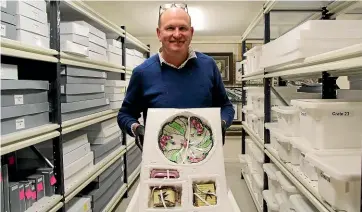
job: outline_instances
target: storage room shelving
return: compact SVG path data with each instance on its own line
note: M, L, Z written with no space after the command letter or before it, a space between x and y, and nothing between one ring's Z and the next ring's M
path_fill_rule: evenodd
M283 97L275 88L275 86L282 87L286 86L286 81L300 81L312 79L319 79L322 88L320 92L321 99L336 99L337 91L336 78L342 76L358 76L362 74L362 42L356 42L355 44L307 57L295 62L295 61L285 64L260 68L250 73L245 74L247 63L247 54L243 56L243 60L240 64L243 72L242 83L243 90L242 99L242 123L243 127L242 132L242 153L239 157L242 167L241 176L245 181L258 211L278 211L273 207L277 201L275 195L272 197L266 193L262 193L263 202L258 202L258 195L255 190L255 182L251 182L248 165L252 163L249 157L253 154L249 152L248 145L263 152L263 164L273 164L295 188L302 197L311 205L315 207L315 211L332 212L339 211L324 199L319 192L318 181L312 180L303 173L298 165L294 165L290 162L284 162L280 157L278 152L271 143L271 134L268 125L272 120L272 95L280 102L283 107L285 100ZM264 44L273 42L293 29L309 20L324 20L328 19L333 20L338 16L349 12L358 8L360 13L362 6L360 1L338 1L324 2L324 6L318 6L306 8L302 8L295 5L286 3L283 5L283 1L271 1L266 3L242 36L242 50L243 54L249 50L246 46L246 41L256 39L250 36L254 28L262 23L264 30ZM258 86L262 93L262 98L264 98L263 113L259 115L265 119L262 122L263 134L257 133L254 129L254 127L249 125L246 119L250 112L256 112L248 108L247 93L249 88ZM295 14L306 13L306 18L283 32L282 35L272 36L271 31L273 20L270 15L277 13L282 17L284 13ZM268 190L272 187L264 167L262 178L263 183L262 190ZM274 198L274 204L269 207L266 198ZM359 199L361 199L361 194L359 194Z
M6 33L2 31L1 46L1 52L2 64L9 64L16 65L16 70L19 75L19 79L45 81L49 82L48 96L49 108L49 123L38 126L1 135L1 150L2 164L15 164L15 171L18 171L18 151L50 142L52 148L53 168L55 180L55 192L53 196L45 196L32 204L26 211L46 212L51 211L67 211L68 204L81 194L82 190L107 171L116 163L121 160L123 176L123 185L116 189L112 198L107 199L107 203L102 207L102 211L112 211L121 199L128 196L128 191L140 172L140 166L128 172L127 167L127 152L136 147L134 140L124 132L120 133L122 140L120 146L116 148L109 154L91 167L82 170L81 174L65 186L64 172L63 141L66 136L113 119L117 117L118 109L109 109L62 121L61 80L62 69L69 67L82 68L86 70L101 71L108 73L117 73L120 80L124 81L126 90L128 80L134 67L150 55L150 46L143 43L126 31L126 27L114 24L92 9L83 1L65 1L43 1L21 2L24 6L32 9L36 15L47 14L48 33L49 48L46 48L20 41L15 37L9 38ZM122 62L116 63L95 58L86 57L62 51L61 47L60 22L83 21L105 34L107 39L118 40L121 44ZM136 62L132 61L136 55L127 56L126 51L139 55ZM10 4L4 1L1 11L8 9ZM16 172L9 166L9 175ZM48 158L38 152L42 161L42 157ZM43 4L38 2L43 2L47 6L43 8ZM16 14L14 10L13 14L15 20ZM132 66L126 66L128 61Z

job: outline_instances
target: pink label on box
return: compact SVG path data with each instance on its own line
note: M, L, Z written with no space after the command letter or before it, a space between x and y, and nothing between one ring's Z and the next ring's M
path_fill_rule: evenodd
M32 192L32 199L35 200L36 200L36 191Z
M8 161L9 165L14 165L15 163L15 158L16 157L12 156L8 158Z
M37 186L37 191L42 191L43 189L43 183L41 182L42 183L38 183Z
M31 189L27 189L27 192L26 190L25 195L27 199L31 199L32 197L32 193Z
M53 175L50 179L50 183L52 186L57 182L55 176Z
M0 173L0 182L2 182L2 175Z
M19 196L20 200L24 200L25 196L25 194L24 189L23 189L19 191Z

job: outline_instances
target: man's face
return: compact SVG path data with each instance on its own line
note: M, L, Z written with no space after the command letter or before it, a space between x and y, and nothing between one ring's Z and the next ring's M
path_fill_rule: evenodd
M159 39L162 43L163 49L170 53L182 53L189 50L188 49L191 42L194 30L191 26L190 19L187 13L183 9L177 8L172 8L165 11L162 15L160 21L160 25L157 29L157 34Z

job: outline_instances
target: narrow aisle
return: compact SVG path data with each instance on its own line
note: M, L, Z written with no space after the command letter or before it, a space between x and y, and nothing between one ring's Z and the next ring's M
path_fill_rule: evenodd
M232 162L227 162L226 164L225 162L226 175L228 186L232 191L233 195L239 206L240 210L240 212L257 212L257 210L255 206L251 196L246 185L245 181L240 179L240 175L241 169L240 163ZM133 185L130 193L129 198L125 199L122 200L115 211L118 212L125 212L139 182L138 179Z

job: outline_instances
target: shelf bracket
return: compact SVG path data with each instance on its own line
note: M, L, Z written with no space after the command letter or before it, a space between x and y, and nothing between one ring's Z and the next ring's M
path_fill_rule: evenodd
M271 90L278 99L282 102L284 106L289 106L288 102L281 96L277 90L275 90L274 86L271 86Z
M30 146L30 149L41 159L45 161L45 162L49 167L54 169L54 165L50 162L48 158L47 158L34 146Z
M336 99L336 91L338 88L336 81L338 77L331 77L329 73L327 72L322 72L322 99Z

